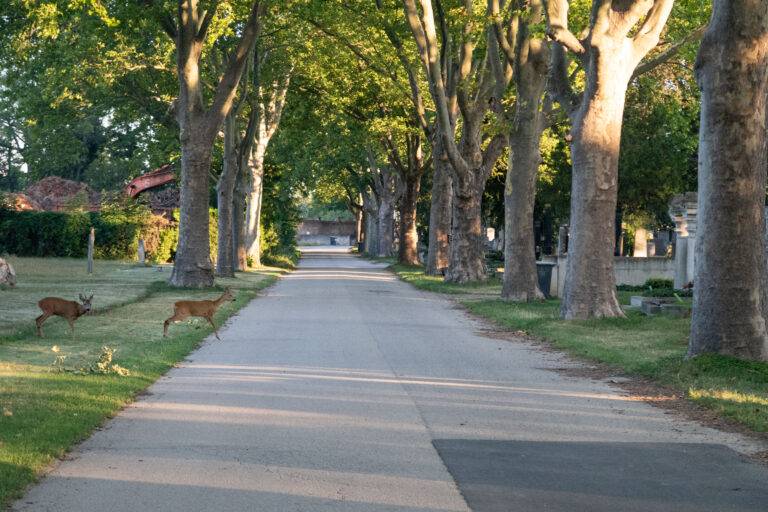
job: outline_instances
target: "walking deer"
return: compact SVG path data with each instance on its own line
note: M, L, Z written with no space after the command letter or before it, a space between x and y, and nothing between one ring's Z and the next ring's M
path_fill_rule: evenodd
M163 336L167 338L168 327L171 322L179 322L191 317L196 317L205 318L213 328L216 338L220 340L216 327L212 320L213 316L222 304L227 301L235 301L235 295L228 287L219 298L214 300L188 301L179 301L174 303L174 314L164 321Z
M79 296L80 302L66 300L58 297L47 297L40 300L37 304L43 313L36 318L37 335L43 338L42 324L51 316L59 316L65 318L69 324L71 332L74 337L74 322L81 316L90 312L93 294L87 298L80 294Z

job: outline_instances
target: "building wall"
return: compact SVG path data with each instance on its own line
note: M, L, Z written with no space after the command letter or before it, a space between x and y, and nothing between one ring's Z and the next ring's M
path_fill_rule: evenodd
M675 262L673 258L661 257L633 258L629 257L616 257L614 263L614 271L617 285L623 284L630 285L641 285L651 278L675 279ZM560 297L564 288L567 257L553 257L544 257L542 261L555 263L552 269L552 275L550 289L550 295Z

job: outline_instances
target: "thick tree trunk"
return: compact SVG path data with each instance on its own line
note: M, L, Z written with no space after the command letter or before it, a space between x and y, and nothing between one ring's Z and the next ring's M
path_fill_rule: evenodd
M768 338L761 285L766 271L765 212L766 163L768 159L766 124L766 99L768 95L768 2L755 0L715 0L711 22L703 39L697 62L697 80L702 92L699 161L699 202L696 248L693 319L688 355L692 357L709 351L747 359L768 360Z
M265 156L266 148L263 144L257 143L254 147L248 162L248 167L250 175L249 180L249 188L246 198L247 205L246 210L245 235L246 253L254 266L261 266L261 251L260 247L261 239L261 213L263 193L264 157Z
M617 48L606 45L594 51L587 75L587 82L581 107L574 116L571 150L573 165L569 248L561 316L566 319L580 319L624 316L617 299L614 270L615 223L618 183L618 164L623 114L627 85L632 72L627 64L631 59L622 54L625 48L621 45Z
M399 210L400 214L399 245L399 263L407 265L418 265L420 262L418 252L417 211L417 205L420 192L421 173L417 176L409 175L404 178L404 188L403 195L400 200Z
M442 138L438 137L433 150L433 159L434 171L432 183L430 213L429 236L427 259L425 271L427 275L441 275L448 266L449 262L449 236L451 229L452 205L452 182L450 164L442 149Z
M537 179L540 160L540 143L543 121L543 116L539 108L539 99L543 91L543 80L537 97L527 102L519 100L519 104L515 129L510 138L510 148L509 167L506 178L505 194L504 269L502 297L510 301L525 302L543 299L538 283L536 262L533 218Z
M237 135L234 116L231 112L226 118L224 124L224 138L223 169L217 184L218 228L216 275L222 277L234 277L235 268L234 264L233 223L234 190L238 172L239 171L237 145L235 139Z
M482 199L484 188L467 182L472 181L467 179L463 186L454 179L453 212L453 223L451 232L450 255L449 265L445 277L446 282L461 283L487 280L487 276L484 255L484 242L485 238L482 227Z
M377 251L376 255L380 257L388 257L393 255L394 235L394 211L393 204L388 201L380 200L377 215L377 226L378 236Z
M179 224L179 240L170 282L175 287L209 287L213 285L214 275L210 254L208 193L212 145L207 141L200 141L191 136L182 138L180 215Z

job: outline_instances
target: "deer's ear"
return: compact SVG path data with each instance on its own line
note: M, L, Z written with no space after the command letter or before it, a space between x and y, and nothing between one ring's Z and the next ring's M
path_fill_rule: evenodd
M85 302L86 299L85 298L82 294L79 294L79 298L81 302Z
M93 299L94 295L93 293L88 299L88 301L91 301Z

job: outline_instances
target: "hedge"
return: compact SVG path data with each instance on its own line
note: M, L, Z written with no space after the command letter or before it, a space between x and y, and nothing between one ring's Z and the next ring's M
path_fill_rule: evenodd
M174 222L160 216L152 215L146 207L138 206L103 206L102 212L56 212L16 211L0 207L0 254L11 254L19 256L54 257L85 257L87 253L87 241L90 228L95 228L95 258L136 260L139 239L144 238L147 257L152 262L164 262L172 260L178 240L178 212L174 212ZM216 210L211 210L210 222L211 232L211 255L215 258L217 233Z

